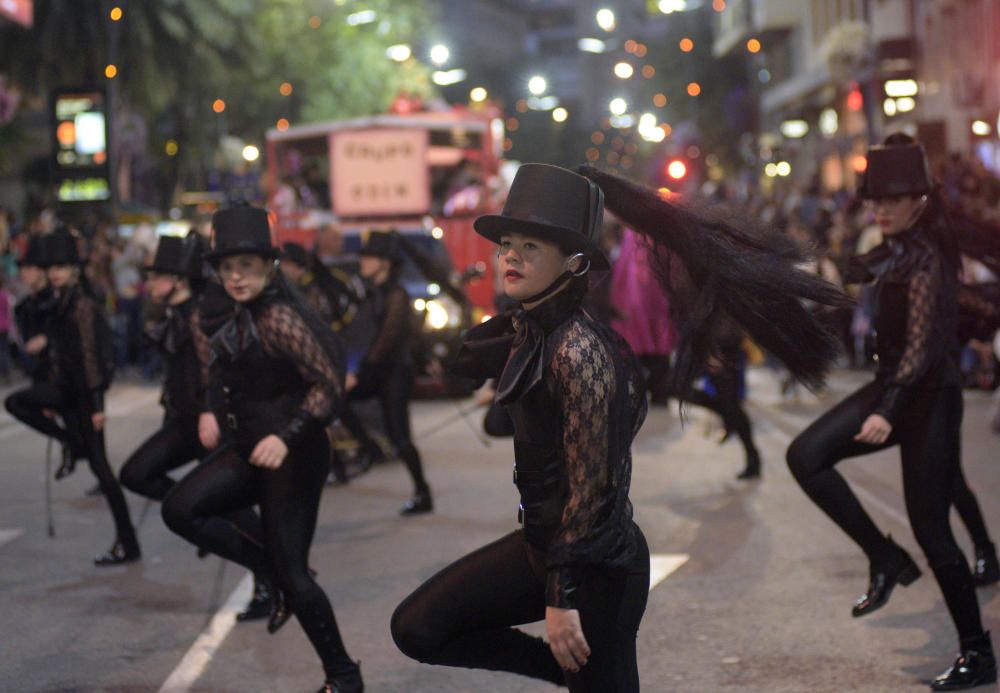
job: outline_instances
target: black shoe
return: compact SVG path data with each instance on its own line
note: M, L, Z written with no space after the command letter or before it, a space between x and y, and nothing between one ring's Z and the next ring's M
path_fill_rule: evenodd
M63 443L61 449L61 462L54 475L55 480L60 480L72 474L75 470L76 460L69 443Z
M363 693L364 687L359 666L355 671L339 675L333 678L328 678L317 693Z
M405 516L429 513L433 511L433 502L429 490L418 492L409 500L408 500L400 510L400 514Z
M98 566L114 566L138 561L141 557L141 552L137 544L128 548L121 540L117 540L109 551L95 558L94 563Z
M1000 581L1000 568L995 547L991 542L986 545L981 547L977 546L975 550L975 562L973 570L973 578L977 586L988 586Z
M748 480L759 479L761 476L761 463L758 451L754 450L746 456L745 469L736 478L740 480Z
M885 605L897 583L907 587L921 576L921 571L911 557L900 547L893 542L895 556L887 563L879 567L872 565L870 572L870 581L867 592L859 598L852 609L852 617L861 617L873 612Z
M275 586L271 585L266 587L270 593L269 608L269 616L267 626L268 633L274 634L288 621L292 614L291 610L282 591Z
M237 622L242 622L262 619L270 617L271 611L271 596L264 581L255 579L254 586L254 592L252 598L248 603L244 611L237 613L236 618Z
M203 559L210 555L210 553L208 550L201 547L198 547L196 551L196 557L199 559Z
M962 651L951 667L931 682L930 686L932 690L941 691L948 691L972 688L981 685L995 683L997 679L997 672L996 661L990 640L990 633L986 632L977 642L962 646Z

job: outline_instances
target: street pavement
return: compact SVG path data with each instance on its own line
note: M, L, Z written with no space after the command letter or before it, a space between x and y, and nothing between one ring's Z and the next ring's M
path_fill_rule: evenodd
M690 408L683 427L675 409L653 409L636 441L632 495L636 516L661 564L679 567L652 589L637 647L644 692L918 691L954 657L956 642L942 599L912 537L902 504L898 455L891 451L841 465L878 524L919 559L925 576L908 588L896 590L889 605L866 619L852 620L849 607L868 582L865 558L801 492L784 465L784 450L797 432L867 377L861 373L837 372L822 398L803 392L799 401L782 401L770 371L751 373L750 405L764 461L764 480L748 483L734 480L743 463L737 440L718 446L719 425L709 413ZM53 487L55 538L47 537L44 497L45 441L3 415L0 422L0 691L13 693L130 692L168 690L210 693L314 691L323 679L319 663L295 620L270 637L261 622L232 626L232 607L243 602L247 573L214 557L198 560L192 547L165 530L156 505L129 494L144 553L141 563L115 568L96 569L90 559L112 543L112 524L103 499L84 495L95 481L85 465ZM393 608L426 578L455 559L515 528L516 493L511 483L512 445L506 440L483 445L452 402L418 402L413 407L413 427L435 495L436 513L410 519L396 515L410 490L406 472L399 462L380 465L348 486L326 489L310 561L333 603L350 654L361 661L368 691L540 693L556 688L514 676L421 665L397 652L387 629ZM965 472L992 529L1000 532L1000 474L995 464L1000 440L989 431L989 397L967 392L964 431ZM110 393L109 455L116 468L159 422L158 394L152 386L124 383ZM999 629L998 588L979 591L987 628ZM969 552L968 536L955 516L956 536ZM469 415L474 427L483 413Z

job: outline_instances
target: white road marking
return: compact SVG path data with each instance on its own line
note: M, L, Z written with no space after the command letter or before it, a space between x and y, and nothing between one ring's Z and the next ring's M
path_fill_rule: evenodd
M157 693L187 693L204 671L214 655L236 623L235 615L242 610L252 595L253 573L247 573L230 595L224 605L216 612L207 628L194 643Z
M688 561L690 555L684 554L650 554L650 583L649 590L651 591L673 573Z
M23 530L19 528L17 529L0 529L0 546L12 541L23 534Z

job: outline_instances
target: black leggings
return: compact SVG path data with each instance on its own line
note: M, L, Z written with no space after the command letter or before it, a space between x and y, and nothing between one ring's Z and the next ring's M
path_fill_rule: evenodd
M54 384L47 383L32 386L11 394L5 401L7 410L16 418L42 434L56 439L70 447L75 457L81 456L86 457L110 508L116 527L117 537L128 550L138 550L138 544L124 495L107 459L104 432L95 430L91 420L92 413L79 397ZM44 410L52 410L59 414L65 425L61 426L51 418L45 415Z
M119 477L123 486L136 493L154 500L162 500L176 483L167 473L206 454L198 439L198 416L174 417L167 416L164 420L162 427L134 451L120 470Z
M412 370L406 366L396 365L377 375L367 374L348 395L347 403L361 401L377 397L380 403L387 435L409 471L417 493L428 492L428 486L424 476L421 458L411 438L409 414L409 406L412 390ZM375 446L355 413L348 405L343 411L341 418L347 428L356 436L363 447L370 449Z
M390 624L394 640L404 654L423 663L510 672L567 686L572 692L629 693L639 690L636 650L637 631L646 606L649 584L649 555L644 536L636 527L637 554L626 570L594 570L573 595L592 654L585 665L576 673L562 671L545 641L511 627L545 619L545 556L528 545L521 530L516 531L456 561L423 584L397 607Z
M741 403L739 388L740 384L738 371L725 370L711 375L711 379L716 391L714 395L702 390L691 390L685 399L688 403L709 409L722 418L727 431L735 432L743 445L748 462L758 456L758 451L754 443L752 424Z
M982 634L979 608L969 567L952 534L949 518L953 487L960 472L960 442L962 410L962 391L958 386L934 390L915 390L885 444L877 445L858 442L853 439L878 404L883 387L877 380L849 396L812 424L792 442L787 454L789 466L796 479L810 498L862 548L874 567L884 566L893 554L893 546L875 525L834 465L843 459L867 454L899 444L901 453L905 504L913 532L934 573L960 637L973 638Z
M250 450L229 448L190 472L167 494L162 506L163 519L170 529L199 547L239 564L279 586L323 663L327 678L354 671L357 667L346 653L329 600L310 574L308 567L308 554L315 530L321 494L328 471L329 452L325 431L316 430L303 444L293 447L279 469L267 470L251 465L247 460ZM242 511L257 504L261 507L260 524L250 521Z

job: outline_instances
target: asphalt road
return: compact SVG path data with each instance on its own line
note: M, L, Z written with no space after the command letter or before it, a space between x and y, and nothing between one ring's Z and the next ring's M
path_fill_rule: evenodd
M812 419L865 379L862 373L837 373L823 399L805 393L799 402L781 402L771 373L755 372L750 397L764 461L764 480L753 483L735 481L743 459L737 441L717 446L718 427L710 414L692 409L683 428L675 410L653 409L636 442L632 499L652 552L677 569L653 588L639 638L639 662L644 691L918 691L953 658L957 642L930 572L907 589L898 589L888 607L863 620L850 618L850 605L867 584L867 565L862 554L810 503L791 478L782 460L789 440ZM295 621L271 637L260 623L231 626L230 607L241 602L246 572L212 557L199 561L194 549L165 529L156 506L129 495L133 517L139 524L144 560L123 568L97 569L90 559L111 544L113 528L103 499L83 495L94 481L85 466L53 487L56 537L47 537L44 500L45 442L0 414L0 692L157 691L169 680L203 693L313 691L323 679L319 663ZM331 599L351 655L361 661L368 691L542 692L556 689L514 676L423 666L402 656L392 644L387 623L396 604L436 570L515 527L516 494L510 480L512 445L504 440L485 447L460 418L451 402L422 402L414 405L413 425L435 495L436 513L412 519L396 516L410 489L402 464L381 465L346 487L326 489L311 561ZM879 525L916 556L920 555L904 516L897 453L888 452L841 465ZM992 528L1000 528L999 439L988 430L989 398L968 392L964 431L965 469ZM149 386L117 385L110 396L109 455L116 468L158 423L157 391ZM998 589L979 591L987 627L1000 627ZM970 544L956 517L956 533L966 550Z

